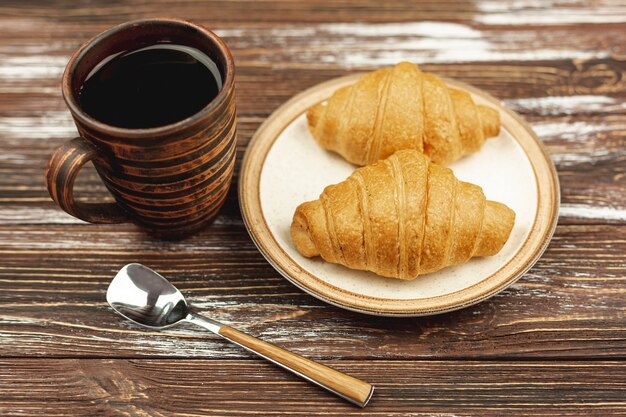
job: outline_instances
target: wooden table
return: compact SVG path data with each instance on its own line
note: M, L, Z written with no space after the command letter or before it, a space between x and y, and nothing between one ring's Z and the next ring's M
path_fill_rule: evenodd
M258 415L487 416L626 415L626 31L626 3L618 1L464 1L294 0L211 2L199 1L40 1L2 0L0 10L0 416L243 416ZM543 258L517 284L492 299L465 310L427 318L397 319L371 317L331 307L300 291L280 276L257 251L241 222L234 184L227 202L215 224L191 239L173 243L152 239L133 225L89 225L72 218L54 207L43 185L43 170L51 150L77 133L60 95L59 80L68 57L84 40L112 25L135 18L166 15L192 19L217 31L233 50L236 59L239 118L239 160L256 128L277 106L301 90L333 77L407 60L423 63L423 68L485 89L525 116L548 147L558 168L562 189L561 218L554 238ZM106 305L104 295L108 283L120 266L133 261L144 263L171 278L200 310L246 331L374 383L379 388L368 408L360 410L225 342L185 328L162 333L145 331L120 319ZM92 169L80 176L76 194L91 200L102 200L107 194Z

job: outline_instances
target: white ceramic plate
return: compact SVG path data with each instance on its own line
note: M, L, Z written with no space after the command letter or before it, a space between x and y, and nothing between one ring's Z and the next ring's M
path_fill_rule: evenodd
M474 258L465 264L448 268L408 281L395 280L325 262L320 258L308 259L299 254L290 238L290 226L295 209L300 203L318 198L324 187L345 180L356 167L334 154L319 147L308 131L305 112L308 108L327 99L336 89L355 82L358 74L329 81L307 90L281 106L257 131L247 150L242 167L239 186L239 196L244 220L253 239L268 261L284 276L299 287L313 295L332 304L364 313L393 316L417 316L449 311L467 306L488 298L507 287L531 267L545 249L556 225L559 199L558 181L554 168L541 143L522 119L486 93L452 80L445 80L450 85L470 92L477 103L489 105L501 111L502 129L499 137L488 139L480 151L450 165L458 179L482 186L487 198L504 203L516 211L516 220L511 236L501 251L493 257Z

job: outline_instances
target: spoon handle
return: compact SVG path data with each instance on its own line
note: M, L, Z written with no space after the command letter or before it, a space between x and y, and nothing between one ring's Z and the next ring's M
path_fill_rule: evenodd
M190 322L197 324L210 330L228 340L261 357L266 359L319 386L361 407L365 407L373 394L374 386L368 383L306 358L266 342L242 332L209 319L194 314Z
M364 407L368 402L373 392L374 387L368 383L306 358L266 342L227 326L222 326L219 331L220 335L238 345L296 374L357 405Z

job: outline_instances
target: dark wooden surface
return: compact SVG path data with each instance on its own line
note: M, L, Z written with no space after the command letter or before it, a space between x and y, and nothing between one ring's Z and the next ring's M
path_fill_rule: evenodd
M290 0L218 2L192 1L40 1L2 0L0 10L0 416L124 416L373 415L377 416L626 415L626 3L622 1L408 1ZM216 30L232 48L236 60L239 121L238 163L253 132L276 107L301 90L329 78L410 59L422 64L424 69L477 85L522 114L545 142L557 166L562 188L562 209L556 234L545 255L518 283L492 299L465 310L427 318L395 319L369 317L331 307L305 294L281 278L257 251L242 225L234 186L216 223L193 238L177 242L157 241L131 225L90 225L71 218L53 205L44 187L43 174L50 151L77 133L59 91L60 75L71 53L88 37L124 20L156 16L186 17ZM147 332L116 317L107 307L103 296L109 281L122 264L139 261L168 275L203 313L378 385L378 390L368 408L359 410L226 343L185 328L165 333ZM86 201L101 201L107 194L92 168L79 176L76 193Z

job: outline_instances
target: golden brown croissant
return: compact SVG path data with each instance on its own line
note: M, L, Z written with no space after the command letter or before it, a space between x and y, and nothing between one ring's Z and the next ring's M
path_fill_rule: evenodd
M321 256L325 261L341 264L354 269L368 270L387 277L410 279L452 265L463 263L475 256L488 256L496 254L508 239L514 223L515 213L503 204L486 200L482 190L479 186L457 180L451 170L429 162L428 158L414 150L403 150L378 163L357 169L349 178L338 184L326 187L319 199L301 204L296 210L291 227L291 236L299 252L306 257Z
M492 108L475 104L470 95L463 91L447 87L439 77L421 72L417 65L407 62L402 62L393 67L382 69L366 74L355 84L337 90L325 105L319 104L309 109L307 114L309 130L322 147L337 152L347 160L358 165L365 165L386 158L398 150L415 149L428 155L434 163L449 164L464 155L478 151L487 137L498 135L500 127L499 113Z

